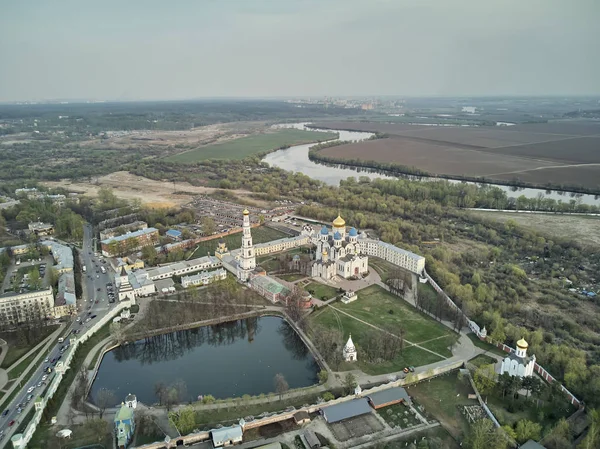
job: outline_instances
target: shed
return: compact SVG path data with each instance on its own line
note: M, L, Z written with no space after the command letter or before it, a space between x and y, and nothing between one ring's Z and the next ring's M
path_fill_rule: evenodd
M310 431L306 431L304 434L305 439L308 445L308 449L316 449L321 447L321 444L314 432Z
M545 449L545 447L535 441L530 439L527 442L520 446L520 449Z
M410 404L410 398L408 394L404 388L400 387L394 387L388 389L369 394L367 398L371 406L375 409L377 409L396 404L402 402Z
M299 425L310 422L310 417L308 412L304 411L298 411L293 415L295 423Z
M354 417L369 413L372 411L366 398L361 398L359 399L355 399L326 407L322 408L321 411L325 419L329 423L333 423Z
M242 442L243 432L242 427L238 425L228 427L224 427L219 429L215 429L211 430L211 436L214 447L229 446L238 443Z

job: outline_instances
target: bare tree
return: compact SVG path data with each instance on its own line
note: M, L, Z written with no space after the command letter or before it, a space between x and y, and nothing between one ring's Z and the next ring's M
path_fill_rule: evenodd
M101 420L104 413L107 408L115 405L117 401L114 392L111 390L106 389L102 389L96 394L96 398L95 402L99 410L99 416Z
M289 390L289 386L283 374L279 373L275 375L274 380L275 390L279 395L281 401L283 394Z
M285 310L287 314L291 320L302 328L304 328L303 320L302 319L304 315L304 305L305 293L303 289L299 286L295 285L293 289L286 299Z

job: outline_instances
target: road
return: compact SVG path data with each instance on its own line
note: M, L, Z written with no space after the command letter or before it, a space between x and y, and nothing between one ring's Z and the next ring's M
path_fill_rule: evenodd
M77 302L77 314L70 318L70 322L65 335L71 335L71 331L84 332L94 323L108 312L113 306L108 300L107 284L114 283L114 274L108 262L103 263L103 258L95 255L93 245L93 228L87 223L84 227L84 238L81 251L82 267L86 265L86 273L82 273L83 298ZM62 354L61 349L68 344L69 337L66 337L64 343L57 343L51 350L47 357L41 361L32 373L28 381L22 383L20 391L2 413L0 417L0 443L5 443L12 435L19 425L22 418L26 416L34 405L35 397L41 394L52 379L54 372L48 374L46 370L54 367L61 358ZM105 266L106 273L101 273L100 266ZM90 318L95 315L94 319Z

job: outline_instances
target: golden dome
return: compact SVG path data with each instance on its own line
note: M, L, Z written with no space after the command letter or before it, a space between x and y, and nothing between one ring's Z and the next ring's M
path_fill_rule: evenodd
M528 343L522 337L517 343L517 347L521 349L527 349L528 347Z
M322 252L322 255L327 256L328 254L327 250L325 248Z
M345 221L339 214L338 216L333 222L333 226L336 227L344 227L345 225Z
M249 215L249 211L246 209L243 210L243 215Z

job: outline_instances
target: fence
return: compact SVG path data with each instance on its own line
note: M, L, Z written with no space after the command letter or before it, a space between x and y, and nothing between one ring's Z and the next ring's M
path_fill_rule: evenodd
M36 410L32 419L23 434L18 446L15 445L15 448L24 449L34 433L41 420L43 412L49 399L51 399L56 392L63 378L65 373L69 368L72 360L77 349L80 344L86 341L96 332L106 324L111 321L113 317L123 309L131 307L132 304L130 300L126 300L119 303L88 330L78 338L71 337L71 346L66 352L64 357L63 364L60 370L57 369L45 395L40 402L36 403Z
M470 320L443 290L424 269L424 274L436 292L442 295L450 307L461 312L468 323L470 329L475 333L480 340L489 342L486 331L481 331L480 327L474 321ZM536 362L534 363L534 371L538 373L547 383L557 382L556 378L551 375L548 371ZM580 407L583 405L581 400L580 400L563 385L560 384L561 391L566 395L571 404ZM501 342L490 342L503 351L508 353L515 352L515 349Z

